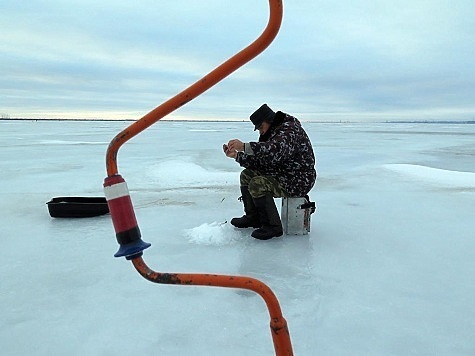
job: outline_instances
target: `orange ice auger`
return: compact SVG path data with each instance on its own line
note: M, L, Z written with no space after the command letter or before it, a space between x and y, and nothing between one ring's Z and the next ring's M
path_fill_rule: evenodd
M115 231L120 248L114 256L121 257L131 260L135 268L143 277L152 282L164 284L208 286L247 289L256 292L265 300L270 316L270 326L276 355L280 356L293 354L287 323L282 314L279 303L275 295L269 287L257 279L247 277L206 274L162 273L151 270L142 259L143 251L151 245L142 240L127 186L125 180L118 174L117 161L117 154L121 145L165 116L200 95L243 65L251 60L267 48L277 35L282 21L283 7L281 0L269 0L270 12L269 21L263 33L252 43L216 68L201 79L183 91L162 104L118 134L110 143L107 151L106 160L108 177L104 180L104 189Z

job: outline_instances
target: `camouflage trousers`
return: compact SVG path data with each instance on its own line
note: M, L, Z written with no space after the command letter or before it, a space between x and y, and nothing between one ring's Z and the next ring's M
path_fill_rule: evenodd
M287 197L288 195L279 182L275 177L262 175L257 171L249 169L244 169L240 175L240 186L247 186L250 194L254 198L258 198L270 194L275 198L283 197Z

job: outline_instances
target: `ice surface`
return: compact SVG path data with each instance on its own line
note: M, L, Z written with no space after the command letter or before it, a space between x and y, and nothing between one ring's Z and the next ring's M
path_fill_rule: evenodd
M295 355L475 355L474 219L475 195L475 125L437 124L338 124L304 123L317 153L319 180L309 196L318 204L309 236L279 238L264 242L250 238L251 230L237 231L229 225L229 218L242 215L238 183L240 167L222 154L221 144L233 138L256 139L249 123L160 122L121 147L118 157L119 171L127 181L144 241L152 243L143 258L156 271L245 275L262 280L275 291L287 320ZM112 258L118 248L109 215L85 219L52 219L45 203L55 196L103 196L102 185L105 175L105 152L109 141L128 123L118 122L0 121L0 193L2 265L0 276L0 339L1 355L273 355L268 312L260 297L248 291L203 287L156 285L141 278L128 260Z
M434 185L439 186L464 188L473 189L475 188L475 173L467 172L453 171L434 168L417 165L401 164L392 164L384 166L387 168L400 173L412 179L422 181L428 182Z

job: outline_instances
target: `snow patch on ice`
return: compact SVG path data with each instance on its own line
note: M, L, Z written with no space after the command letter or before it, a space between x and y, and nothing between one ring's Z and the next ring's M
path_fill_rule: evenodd
M225 186L233 186L238 185L236 172L229 172L209 170L195 163L182 160L168 160L153 166L148 170L147 175L150 179L159 183L161 187L167 188L184 187L202 187Z
M475 173L469 172L453 171L428 167L426 166L407 164L388 164L383 166L385 168L413 179L419 180L433 184L446 187L471 188L475 188Z
M210 245L216 245L220 246L224 245L228 245L241 239L242 235L239 231L235 230L234 227L227 223L211 222L213 223L205 223L197 227L185 230L184 233L189 242L197 244Z

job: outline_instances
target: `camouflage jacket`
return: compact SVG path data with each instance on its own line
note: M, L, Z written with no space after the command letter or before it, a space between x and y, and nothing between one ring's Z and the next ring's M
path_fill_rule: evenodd
M250 145L251 150L246 149L245 152L238 152L236 160L242 167L258 171L260 174L272 176L278 180L289 196L305 196L312 188L315 182L317 176L315 168L315 158L312 145L305 131L302 127L298 119L282 112L277 112L274 121L266 134L259 137L259 142L255 142L245 143L246 146Z

